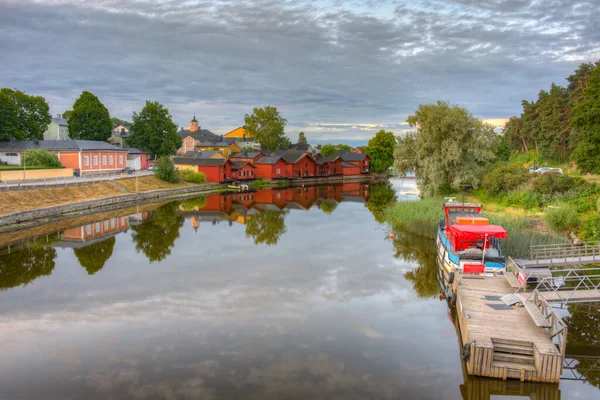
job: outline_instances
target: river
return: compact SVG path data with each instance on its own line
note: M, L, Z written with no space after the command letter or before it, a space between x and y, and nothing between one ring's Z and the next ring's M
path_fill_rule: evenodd
M214 195L183 201L147 205L79 218L0 235L0 399L479 399L497 395L560 399L588 399L600 397L600 363L579 358L560 385L523 384L465 377L461 363L457 332L448 302L440 298L433 242L398 231L394 241L388 237L391 230L382 220L382 210L393 201L417 201L413 179L371 185L351 184ZM592 324L587 316L579 319L579 336L599 342L598 317Z

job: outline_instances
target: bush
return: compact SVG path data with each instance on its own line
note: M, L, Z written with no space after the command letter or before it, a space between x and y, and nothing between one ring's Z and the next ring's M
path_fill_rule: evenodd
M581 230L580 234L583 241L595 241L600 240L600 216L594 215L589 218L583 221Z
M528 210L534 209L539 206L540 202L543 206L548 203L553 199L551 195L546 195L531 191L520 191L512 191L507 194L502 203L507 206L514 207L522 208Z
M545 213L545 219L551 229L557 232L563 232L567 230L573 230L577 228L581 222L578 213L567 205L562 205L557 208L549 208Z
M166 157L161 157L155 162L154 167L155 175L157 178L167 182L173 183L177 183L181 182L181 178L179 172L176 168L173 162L170 158Z
M533 181L533 190L542 194L550 194L548 195L559 193L561 194L578 187L584 186L586 183L583 179L578 177L576 178L566 175L555 173L548 173L544 174L541 174L535 177Z
M530 179L530 175L526 169L517 165L501 165L492 170L492 171L483 178L482 187L490 194L495 195L515 189L525 183Z
M207 182L207 180L205 174L201 172L195 172L191 170L185 170L181 171L181 176L184 182L189 182L198 184L202 184Z
M59 159L56 155L48 151L41 149L31 149L25 151L24 158L24 162L26 166L33 166L49 168L64 168Z
M264 180L260 178L258 178L248 185L251 187L255 189L261 189L259 188L269 187L271 184L267 181Z

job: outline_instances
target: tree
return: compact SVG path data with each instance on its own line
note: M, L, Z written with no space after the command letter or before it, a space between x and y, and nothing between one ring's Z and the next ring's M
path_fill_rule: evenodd
M162 261L171 253L171 249L174 245L176 239L179 238L179 230L183 226L185 219L178 211L178 203L172 202L158 208L152 212L148 220L137 226L132 226L132 239L136 246L136 252L143 252L151 263L155 261Z
M369 142L365 152L371 157L370 170L374 172L381 173L387 172L388 169L393 165L394 159L394 151L397 141L393 133L385 130L379 130Z
M71 113L68 118L68 123L69 137L72 139L105 141L111 136L112 126L109 113L107 109L93 93L87 91L83 91L79 98L74 102Z
M600 62L591 73L587 85L583 93L584 100L573 109L573 117L570 124L576 129L577 144L572 156L578 166L583 172L600 173L600 85Z
M251 115L246 114L244 118L246 129L265 150L278 150L285 142L285 136L284 129L287 122L286 118L281 117L276 107L272 106L267 106L264 108L254 108Z
M302 130L298 135L298 139L297 144L304 144L302 145L308 144L308 142L306 138L305 134Z
M263 243L269 246L277 244L279 239L287 230L285 226L285 211L266 210L252 216L246 223L246 237L253 238L255 244L259 244Z
M179 172L176 168L172 160L168 157L161 157L155 162L154 169L154 174L157 178L167 182L173 183L177 183L181 182L181 176Z
M49 111L49 107L44 97L40 96L27 95L23 92L6 88L0 89L0 141L8 141L12 138L19 140L43 139L43 135L51 121Z
M393 245L396 252L393 257L402 259L407 262L417 262L418 266L412 270L404 273L404 278L412 283L414 290L419 298L433 298L439 295L441 289L437 281L438 266L436 260L436 250L435 241L429 239L425 239L420 236L397 230L397 235L393 241Z
M115 243L116 241L114 236L101 242L92 244L86 247L74 249L74 253L82 267L85 268L89 275L93 275L94 274L103 268L106 262L112 255Z
M72 110L65 110L62 114L62 118L68 120L68 119L70 116L72 112Z
M569 83L567 89L569 93L569 102L571 107L574 107L587 99L587 95L585 92L589 85L589 80L593 72L600 64L600 60L595 63L582 63L576 71L566 79Z
M334 145L330 144L327 144L323 145L320 151L321 156L327 157L332 156L336 156L339 154L337 149L336 149Z
M31 245L4 255L0 259L0 289L6 289L27 284L41 276L47 276L51 274L55 266L56 250L50 245L45 244L43 245Z
M328 199L324 201L323 201L318 204L319 209L325 213L326 214L330 214L338 207L339 203L336 201L332 199Z
M337 147L338 151L343 152L343 151L348 152L352 152L353 148L351 146L344 144L339 144L335 147Z
M146 101L146 104L139 114L134 112L133 117L133 123L131 127L132 134L128 138L128 144L142 150L149 154L151 158L174 155L182 144L182 139L177 133L177 126L173 121L168 109L158 102L154 102Z
M451 106L445 102L439 101L435 104L420 105L416 113L408 118L409 126L417 127L416 131L398 139L398 146L394 154L395 158L394 167L398 172L403 173L414 171L416 176L418 185L423 195L430 195L450 191L454 185L461 183L468 184L476 187L480 184L484 167L495 158L496 135L492 127L473 117L466 109L456 106Z
M385 210L397 201L396 191L390 182L386 181L387 182L381 182L370 185L369 190L369 197L365 205L365 206L373 215L376 221L380 223L385 222Z
M25 166L31 166L53 168L64 168L59 159L56 155L47 151L43 149L30 149L25 151L24 156L24 162Z

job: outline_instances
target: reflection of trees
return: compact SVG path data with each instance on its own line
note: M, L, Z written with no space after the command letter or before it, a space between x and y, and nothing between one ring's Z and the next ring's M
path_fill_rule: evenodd
M151 213L149 219L137 226L132 226L132 237L138 252L142 251L146 255L150 262L161 261L167 257L170 253L175 241L179 236L179 229L183 226L185 218L178 212L178 203L173 202L162 206Z
M82 267L86 269L89 275L94 275L98 270L102 269L106 262L112 255L115 242L116 242L115 237L111 237L101 242L92 244L86 247L74 249L74 253Z
M600 310L597 308L588 308L583 305L571 305L569 308L570 316L563 318L568 327L568 345L600 346ZM598 359L587 359L583 358L578 360L576 370L589 381L588 382L596 387L600 387L600 371L597 366L599 363Z
M383 223L385 218L384 213L387 208L392 204L397 201L396 191L389 181L372 184L369 188L369 199L365 205L379 223Z
M255 245L263 243L269 246L277 243L279 239L287 230L285 226L285 212L282 211L266 210L252 216L246 223L246 237L253 237Z
M207 200L208 199L204 196L200 197L198 197L182 201L180 206L182 210L187 211L191 211L200 209L206 206Z
M40 276L50 275L55 266L56 250L47 244L42 245L37 245L27 246L17 251L6 254L6 250L1 251L0 262L0 289L5 289L28 284Z
M332 200L327 200L319 203L318 207L326 214L330 214L337 208L338 204L336 201Z
M396 252L393 257L404 259L403 260L409 262L414 261L418 263L418 267L411 271L406 272L404 276L407 280L411 281L414 289L419 297L427 298L439 296L440 288L436 279L437 275L436 250L435 241L411 234L399 231L393 242Z

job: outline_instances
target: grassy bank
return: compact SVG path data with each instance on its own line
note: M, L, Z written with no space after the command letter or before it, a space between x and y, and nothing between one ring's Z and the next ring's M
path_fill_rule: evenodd
M128 192L132 193L136 193L136 179L131 178L129 179L120 179L114 182L109 181L101 182L78 186L56 187L50 187L42 189L22 190L6 191L0 192L0 215L54 206L76 203L78 202L122 195ZM180 183L174 184L162 181L153 176L138 177L138 192L144 192L165 189L173 189L192 185L187 183Z
M504 244L504 250L507 255L515 257L524 257L528 255L530 245L561 243L566 241L566 237L548 232L543 221L528 216L508 213L504 214L484 212L485 216L490 219L491 223L501 225L509 232ZM444 197L429 197L419 201L398 203L386 210L386 221L396 229L429 238L435 240L439 220L444 216L442 208Z

